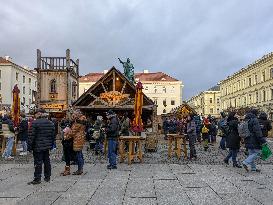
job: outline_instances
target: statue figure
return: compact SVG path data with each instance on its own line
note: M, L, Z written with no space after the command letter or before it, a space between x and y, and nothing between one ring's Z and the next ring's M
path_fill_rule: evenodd
M134 67L132 63L130 63L130 59L128 57L126 62L121 61L119 57L118 59L119 61L123 66L124 70L124 74L128 79L128 80L134 84L135 83L134 74Z

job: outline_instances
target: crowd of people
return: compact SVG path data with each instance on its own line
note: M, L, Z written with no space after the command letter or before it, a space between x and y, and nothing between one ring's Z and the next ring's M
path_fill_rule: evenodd
M166 140L167 138L167 134L177 133L185 135L189 142L190 155L188 159L196 159L197 155L195 147L195 142L203 143L204 150L207 151L210 144L212 145L216 143L216 136L221 137L219 148L224 150L229 149L228 154L224 160L224 163L229 164L229 160L232 159L233 167L240 168L244 167L248 172L249 170L259 172L260 170L256 168L255 161L261 152L262 146L267 143L266 139L270 130L272 129L271 122L267 117L266 113L262 112L258 115L258 110L253 109L244 116L240 116L235 112L230 112L227 114L221 111L221 119L218 120L212 116L204 117L197 115L190 115L185 118L177 119L174 117L163 119L163 129ZM237 159L237 156L242 145L245 145L245 153L247 154L247 158L240 164Z
M82 151L86 141L89 141L89 149L93 149L96 154L103 154L103 141L108 140L108 162L107 169L117 169L117 160L118 136L126 136L130 135L130 131L131 121L126 112L120 117L110 109L106 114L106 119L99 115L94 122L89 119L78 110L74 111L70 117L66 117L58 123L56 119L51 117L42 109L38 109L33 117L26 118L22 113L19 125L15 127L10 115L0 116L0 132L6 139L6 145L5 150L2 156L5 160L13 160L12 151L16 134L23 147L20 155L24 156L31 152L34 159L34 179L28 184L41 184L42 168L44 164L44 180L49 183L51 175L50 150L56 149L56 137L60 131L61 140L63 149L63 159L65 166L61 176L66 176L71 174L70 167L73 164L77 165L77 170L72 173L74 175L83 175L84 159ZM221 137L219 148L224 150L229 149L228 155L223 159L224 163L229 164L230 158L233 163L233 167L240 168L244 167L248 171L252 171L259 172L260 170L256 168L255 159L259 156L262 146L267 143L266 139L270 130L272 129L271 123L267 118L266 113L262 112L258 115L258 111L253 109L243 117L236 114L236 112L230 112L226 115L223 111L221 114L221 119L217 119L211 116L206 117L202 117L198 115L190 115L181 119L177 119L173 117L163 119L163 126L164 138L167 139L167 134L182 134L186 136L189 142L189 159L193 160L197 159L196 143L203 143L204 152L208 150L210 145L216 144L216 136ZM240 147L244 144L247 154L247 158L241 163L238 162L237 157ZM147 132L151 127L152 121L148 119L146 124Z

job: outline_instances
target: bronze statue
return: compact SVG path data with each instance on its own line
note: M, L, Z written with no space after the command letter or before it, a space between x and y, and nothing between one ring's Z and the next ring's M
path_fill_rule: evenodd
M124 74L128 79L128 80L134 84L135 83L134 74L134 67L132 63L130 63L130 59L128 57L126 62L121 61L119 57L118 59L119 61L123 66L124 70Z

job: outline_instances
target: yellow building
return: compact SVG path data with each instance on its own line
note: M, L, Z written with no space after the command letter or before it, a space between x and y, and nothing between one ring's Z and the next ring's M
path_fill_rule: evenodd
M264 111L268 114L271 119L273 119L273 53L269 53L258 60L230 76L220 82L221 100L221 107L224 111L229 108L254 107L258 108L260 110Z
M145 95L154 101L157 106L157 115L168 113L174 108L182 104L182 92L183 86L182 81L176 79L162 72L157 72L151 73L147 70L145 70L141 73L135 73L135 78L136 82L141 81L143 85L143 91ZM86 75L81 77L79 81L79 94L81 95L85 92L103 76L107 71L106 69L104 72L98 73L90 73Z
M210 115L215 117L219 117L221 109L220 96L221 95L219 86L216 86L206 91L204 91L195 96L194 96L189 100L187 102L199 115L206 116Z

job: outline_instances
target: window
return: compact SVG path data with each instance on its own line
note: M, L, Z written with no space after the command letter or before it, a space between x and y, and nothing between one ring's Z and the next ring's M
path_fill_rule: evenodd
M251 94L249 94L249 104L253 103L252 102Z
M175 87L173 85L170 91L172 93L174 93Z
M171 105L175 105L175 100L171 100Z
M25 94L25 86L23 86L23 94Z
M154 104L157 105L157 98L154 98Z
M270 73L272 79L273 77L273 69L272 67L270 71L271 75Z
M271 90L271 100L273 100L273 87Z
M214 113L213 112L213 108L210 108L210 114Z
M250 76L249 81L249 86L251 86L252 85L251 78Z
M147 87L146 85L145 90L148 90L148 86Z
M31 84L31 78L29 78L29 84Z
M218 107L217 109L217 113L220 113L220 109Z
M166 113L166 109L163 109L163 113Z
M25 83L25 76L23 76L23 83Z
M157 93L157 89L155 85L154 88L154 93Z
M29 99L29 105L31 105L31 99Z
M1 77L1 69L0 71L0 79Z
M78 83L74 82L72 84L72 97L74 97L75 99L77 92L77 84Z
M166 98L164 101L163 99L163 104L166 108L167 105L166 102Z
M210 97L210 103L214 102L213 101L212 97L211 99Z
M262 74L262 80L264 83L265 79L265 71L263 71Z
M37 81L35 81L35 87L37 87Z
M31 89L29 89L29 95L31 95Z
M256 73L255 78L255 84L259 83L258 82L258 77Z
M54 79L50 81L50 92L52 93L56 93L56 80Z
M166 88L167 87L163 86L163 93L166 93Z
M267 91L263 90L263 102L267 101L266 100L266 92Z
M25 105L25 97L23 97L23 99L22 104Z
M257 93L256 91L256 103L260 102L259 101L258 91Z
M16 71L16 79L18 82L19 75L18 71L17 73Z
M220 104L220 100L221 99L217 98L217 104Z

